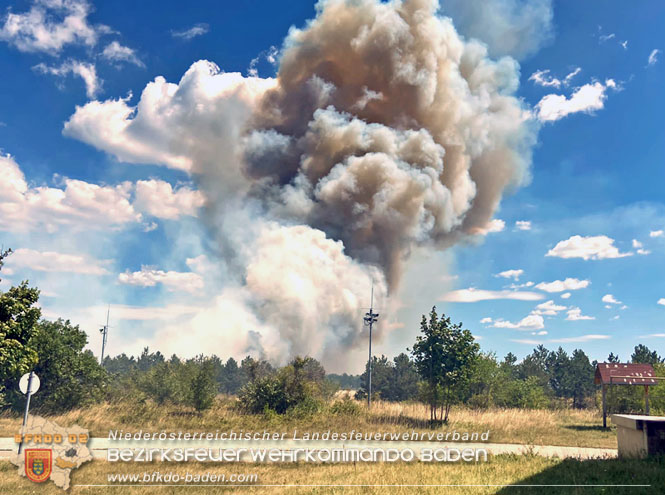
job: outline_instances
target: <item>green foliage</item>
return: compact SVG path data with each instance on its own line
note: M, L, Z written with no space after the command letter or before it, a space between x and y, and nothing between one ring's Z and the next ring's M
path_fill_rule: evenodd
M92 352L84 349L88 341L87 334L68 321L59 320L55 321L42 320L37 325L35 331L28 344L38 354L38 362L33 369L40 378L41 384L39 392L31 399L33 407L45 412L60 412L87 405L102 400L104 396L104 388L107 381L107 374L99 364ZM15 407L20 409L23 405L23 397L13 402Z
M341 374L333 374L331 373L326 376L327 380L337 384L341 389L352 390L358 390L362 385L362 383L360 375L354 375L345 373Z
M659 364L665 362L665 359L660 357L656 351L651 351L646 345L640 344L635 346L633 354L631 356L631 363L641 363L654 365L655 364Z
M470 332L462 329L462 324L453 324L450 319L444 315L439 319L434 306L430 315L429 323L424 314L421 323L421 329L422 335L417 336L412 353L417 371L424 382L421 392L423 399L430 405L430 420L436 420L436 407L441 407L441 419L447 422L451 405L460 400L464 389L468 382L480 348Z
M11 288L6 292L0 292L0 409L7 406L16 390L21 375L33 369L38 359L37 352L28 344L36 330L36 326L41 314L40 309L35 306L39 297L39 290L28 287L28 283L25 281L19 285ZM0 268L4 259L11 251L0 252Z
M330 408L330 412L335 415L348 416L356 417L361 415L363 413L363 409L358 405L358 403L348 398L348 397L340 401L334 402Z
M402 353L390 361L383 355L379 358L373 355L372 364L372 397L390 401L400 401L413 400L418 396L420 379L413 362L406 353ZM355 395L357 399L366 399L367 395L368 375L368 367L366 363L365 372L359 377L360 387Z
M217 392L217 386L214 380L214 371L215 361L211 359L203 361L199 366L198 372L195 376L191 388L191 405L198 411L202 411L211 407Z
M259 413L269 410L281 415L288 411L290 414L301 415L309 414L318 411L321 407L321 402L330 392L325 380L325 372L317 361L308 357L304 358L296 357L290 364L271 374L257 377L244 386L239 395L241 407L246 411L252 413Z

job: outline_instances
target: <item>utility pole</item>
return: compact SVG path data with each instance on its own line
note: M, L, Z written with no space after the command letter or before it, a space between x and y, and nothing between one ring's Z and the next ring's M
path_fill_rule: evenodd
M364 324L369 326L369 349L368 372L368 398L368 411L371 406L371 385L372 363L372 325L378 320L379 314L373 312L373 283L372 285L370 311L364 315Z
M100 333L102 334L102 347L100 361L100 365L103 367L104 354L106 345L109 326L110 304L107 311L107 316L106 325L104 326L100 329Z

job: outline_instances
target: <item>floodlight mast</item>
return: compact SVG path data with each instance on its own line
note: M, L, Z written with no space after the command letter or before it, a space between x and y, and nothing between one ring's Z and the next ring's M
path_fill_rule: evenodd
M107 311L107 316L106 325L104 326L100 329L100 333L102 334L102 347L100 360L100 364L103 368L104 355L107 338L108 333L109 325L110 305Z
M371 296L371 301L370 308L369 312L365 314L364 319L364 324L369 326L369 348L368 371L368 381L367 388L368 394L367 398L368 402L368 411L371 406L371 385L372 363L372 325L378 320L379 314L373 312L373 285L372 283Z

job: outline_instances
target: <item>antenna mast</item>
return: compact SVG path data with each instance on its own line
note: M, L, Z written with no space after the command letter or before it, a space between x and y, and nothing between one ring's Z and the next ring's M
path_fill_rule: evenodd
M367 386L368 394L368 411L371 406L371 385L372 363L372 325L378 320L379 314L373 312L373 284L372 282L371 297L371 301L370 308L369 312L365 314L364 319L364 324L369 326L369 349L368 372L368 388Z

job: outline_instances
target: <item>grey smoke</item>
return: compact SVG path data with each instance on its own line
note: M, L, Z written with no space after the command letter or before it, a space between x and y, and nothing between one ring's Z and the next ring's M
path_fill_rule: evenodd
M211 62L196 61L176 85L159 77L146 86L136 107L125 99L91 102L79 108L66 124L64 132L133 163L158 163L191 173L208 199L204 219L214 237L224 276L214 305L192 319L185 333L181 323L159 331L166 352L181 351L201 341L224 343L217 353L239 355L249 350L281 363L294 354L310 354L339 371L347 360L361 358L365 340L361 319L373 284L377 306L387 308L413 249L441 250L486 231L504 193L527 182L537 127L515 94L519 83L519 64L512 58L491 59L484 43L460 37L451 19L440 15L436 1L422 0L383 3L377 0L329 0L317 3L317 16L302 29L291 29L281 49L277 78L269 79L223 72ZM389 329L390 313L384 310L377 333L379 338Z

